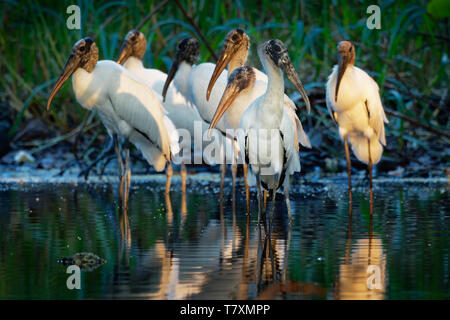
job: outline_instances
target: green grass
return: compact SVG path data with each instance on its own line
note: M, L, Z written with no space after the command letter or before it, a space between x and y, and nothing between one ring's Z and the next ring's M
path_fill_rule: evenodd
M380 85L384 106L442 131L448 131L449 43L449 18L436 19L427 12L428 1L382 1L379 5L381 9L381 30L369 30L366 26L366 8L371 2L360 1L356 6L345 1L210 1L183 1L183 5L195 21L217 54L226 34L231 28L242 27L251 37L251 51L248 64L262 68L256 53L257 44L271 38L280 38L288 47L290 55L311 97L313 108L312 117L308 120L303 108L299 108L299 115L307 129L322 133L327 142L337 144L337 131L327 113L324 100L326 79L337 59L336 46L341 39L350 39L356 43L356 64L370 73ZM82 30L67 30L66 25L66 8L75 1L39 1L9 1L4 2L1 17L3 27L0 32L0 100L6 104L14 123L9 135L14 134L22 122L33 117L41 117L53 128L62 133L69 132L81 122L87 111L77 105L70 85L65 85L54 101L52 110L48 112L44 109L48 93L71 51L72 46L80 37L89 36L95 38L100 51L100 59L115 59L125 34L142 20L159 2L105 1L76 1L81 8ZM197 34L174 3L172 0L140 29L148 37L149 49L144 58L144 65L167 71L174 55L176 43L183 37ZM428 149L431 142L446 145L449 139L439 137L398 118L389 117L391 121L387 127L388 140L394 147L387 148L391 156L404 152L406 145ZM203 45L200 62L213 61L210 53ZM287 83L287 94L294 94L294 87Z

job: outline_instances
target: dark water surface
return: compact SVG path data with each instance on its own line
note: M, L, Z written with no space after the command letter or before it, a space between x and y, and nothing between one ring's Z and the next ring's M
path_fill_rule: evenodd
M448 188L444 183L427 184L411 183L376 183L373 219L369 213L367 189L361 185L353 194L353 209L350 217L346 186L344 181L334 183L317 184L312 187L297 184L291 194L293 225L289 227L285 205L282 197L277 199L273 233L268 239L257 225L257 214L246 217L242 188L238 188L236 205L234 209L230 190L226 190L223 205L219 202L219 189L215 186L190 183L185 199L177 190L171 192L170 207L159 183L136 184L131 194L128 216L120 215L115 185L98 186L64 184L56 185L3 185L0 189L0 299L95 299L99 298L178 299L450 299L450 209ZM81 290L68 290L66 266L57 263L57 259L70 256L78 252L92 252L108 261L93 271L81 271ZM381 287L368 289L368 283ZM257 202L252 202L253 213Z

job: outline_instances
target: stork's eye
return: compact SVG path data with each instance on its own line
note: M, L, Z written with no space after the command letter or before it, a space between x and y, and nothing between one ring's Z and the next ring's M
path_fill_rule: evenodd
M180 50L184 50L186 46L186 41L183 41L179 43L178 47Z
M238 36L239 35L235 34L232 36L232 40L236 41L237 39L238 41Z
M85 50L85 46L84 45L80 47L79 50L79 51L84 52Z

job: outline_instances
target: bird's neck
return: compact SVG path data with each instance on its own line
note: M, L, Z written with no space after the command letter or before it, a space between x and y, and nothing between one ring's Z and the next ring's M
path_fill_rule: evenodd
M94 108L98 98L99 92L98 88L98 84L93 86L92 82L94 70L89 72L83 68L79 68L72 74L72 84L74 93L77 100L84 108L89 109Z
M264 104L266 108L271 109L266 111L274 115L280 116L280 120L283 110L282 106L284 99L284 81L283 74L280 69L276 67L268 61L262 61L268 77L268 83L266 91L264 95L264 100L270 102Z
M138 70L144 68L142 60L136 57L132 56L130 56L127 60L124 65L124 67L130 70Z
M181 94L192 101L189 88L189 75L192 69L192 65L184 61L182 62L181 62L173 81L176 88Z
M244 66L244 65L246 61L246 57L239 56L234 58L229 62L228 69L228 78L232 72L237 68Z

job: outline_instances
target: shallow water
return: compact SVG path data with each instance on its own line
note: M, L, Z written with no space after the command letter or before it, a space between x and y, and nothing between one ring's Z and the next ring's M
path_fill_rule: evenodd
M189 192L184 199L177 190L172 191L169 206L160 182L134 184L127 215L119 214L116 185L57 184L1 185L0 193L0 299L75 299L119 298L158 299L446 299L450 299L450 209L448 189L445 183L426 184L393 182L375 183L374 215L370 217L367 190L362 182L355 190L353 208L350 216L344 179L316 184L312 186L296 185L291 195L293 226L289 227L285 205L282 197L277 198L273 230L270 238L266 238L263 230L257 225L256 202L252 202L253 215L247 217L242 187L238 188L235 209L230 190L226 190L223 203L219 201L218 185L191 182L187 187ZM57 259L70 256L78 252L93 252L108 262L93 271L81 271L81 290L68 290L66 266L57 263Z

